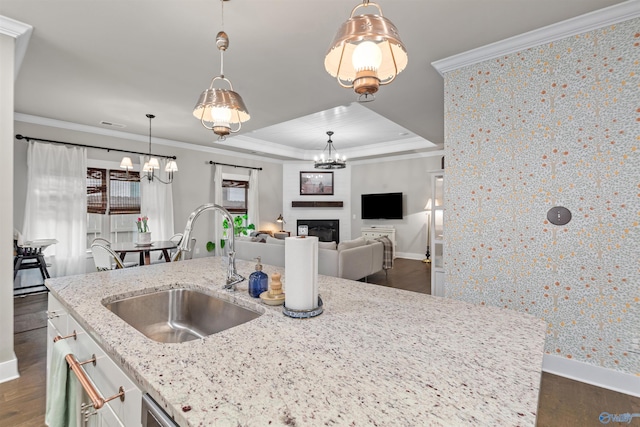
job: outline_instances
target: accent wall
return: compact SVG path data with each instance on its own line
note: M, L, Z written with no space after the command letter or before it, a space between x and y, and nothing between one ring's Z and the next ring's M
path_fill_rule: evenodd
M445 260L447 297L525 312L544 319L548 325L545 353L640 376L640 354L637 341L640 328L640 66L640 19L634 19L461 68L445 73L445 141L446 165ZM547 219L548 210L559 205L570 209L573 219L563 227L551 224Z

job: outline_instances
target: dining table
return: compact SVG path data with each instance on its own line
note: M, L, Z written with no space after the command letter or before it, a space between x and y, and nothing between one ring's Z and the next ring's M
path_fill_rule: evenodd
M177 243L169 240L164 241L153 241L147 244L132 242L115 242L111 244L111 249L118 254L123 262L127 253L139 253L139 265L149 265L151 262L151 252L156 251L162 251L162 254L166 262L170 262L171 258L169 250L177 248Z

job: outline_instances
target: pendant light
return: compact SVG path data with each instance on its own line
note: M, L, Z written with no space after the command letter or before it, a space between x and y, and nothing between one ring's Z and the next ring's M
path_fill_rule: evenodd
M359 101L371 101L381 85L390 84L405 68L408 61L407 51L394 24L383 16L381 8L378 4L364 0L362 4L357 5L352 11L350 17L338 30L325 57L325 67L328 73L337 79L338 84L345 88L352 88L359 96ZM379 14L368 14L354 15L356 10L364 7L377 7Z
M174 173L178 171L177 162L172 159L168 161L165 167L165 171L168 175L168 180L164 181L155 175L155 170L161 169L160 168L159 160L155 157L153 157L151 152L152 134L152 120L156 116L152 114L146 114L146 116L149 120L149 151L148 158L143 165L142 172L146 173L146 177L150 183L155 180L163 184L172 184Z
M201 93L192 114L198 119L205 128L211 130L218 136L218 140L222 141L231 133L236 133L241 129L242 123L250 119L249 113L240 95L234 91L231 82L224 75L223 63L224 53L229 46L229 36L223 31L219 31L216 37L216 46L220 53L220 75L216 76L211 80L210 87ZM221 83L226 83L230 89L214 88L216 82ZM224 0L221 0L222 6L222 17L224 13ZM224 27L224 18L221 19Z

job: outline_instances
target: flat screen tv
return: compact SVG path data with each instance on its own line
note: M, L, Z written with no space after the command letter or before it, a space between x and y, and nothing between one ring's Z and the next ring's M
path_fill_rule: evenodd
M395 193L361 194L361 207L362 219L403 219L403 193L399 192Z

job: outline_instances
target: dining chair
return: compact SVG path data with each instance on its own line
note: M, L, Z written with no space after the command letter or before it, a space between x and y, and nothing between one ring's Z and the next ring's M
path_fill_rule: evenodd
M107 246L110 246L111 244L111 243L108 239L100 237L97 237L92 240L91 244L96 243L101 243Z
M177 245L179 245L182 239L183 235L183 233L176 233L170 238L168 239ZM173 249L175 250L170 250L170 258L173 258L177 249ZM163 260L165 256L161 253L158 258L158 260Z
M92 240L91 246L95 243L98 243L103 245L104 246L111 247L111 243L108 239L100 237L97 237ZM127 261L125 262L121 260L120 261L124 266L124 268L134 267L140 265L136 262Z
M119 269L137 266L139 264L131 263L124 264L118 255L107 245L101 242L96 242L91 244L91 249L94 261L97 271L106 271L115 269Z

